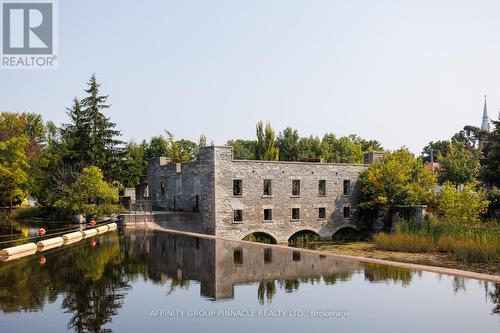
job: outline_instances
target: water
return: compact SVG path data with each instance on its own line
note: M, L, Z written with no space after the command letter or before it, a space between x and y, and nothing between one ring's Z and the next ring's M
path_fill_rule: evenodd
M59 332L68 331L91 332L151 332L162 331L185 332L335 332L500 332L500 286L475 280L377 265L366 265L328 255L321 255L298 249L283 249L270 246L182 236L168 233L121 230L57 249L9 262L0 262L0 332Z

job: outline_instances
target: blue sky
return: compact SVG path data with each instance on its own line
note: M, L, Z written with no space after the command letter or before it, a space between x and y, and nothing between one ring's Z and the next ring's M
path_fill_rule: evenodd
M466 124L481 125L483 94L488 94L489 116L497 118L500 102L500 1L385 1L257 0L111 1L88 0L84 1L59 1L59 66L58 70L0 71L0 110L36 112L57 123L66 121L65 110L74 96L82 96L89 75L95 72L112 104L109 114L123 132L124 139L140 140L170 130L178 137L196 140L202 132L218 145L232 138L254 138L256 121L269 120L277 131L289 126L296 127L301 135L321 135L326 132L344 135L352 133L379 140L387 148L394 149L404 145L418 153L428 141L448 138Z

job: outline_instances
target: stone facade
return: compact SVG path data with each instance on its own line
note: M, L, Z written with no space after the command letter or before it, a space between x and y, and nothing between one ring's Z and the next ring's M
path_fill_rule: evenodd
M199 161L180 164L170 163L164 158L155 159L150 161L147 175L139 188L138 198L147 194L155 207L168 210L199 211L201 222L207 233L239 240L252 233L262 232L271 236L278 242L287 242L290 237L297 232L307 230L325 237L331 237L335 232L344 227L356 227L358 218L357 201L358 188L357 181L359 174L368 166L361 164L340 164L301 162L251 161L233 160L232 147L209 146L201 149ZM270 184L268 193L264 193L264 179ZM296 188L301 187L298 192L292 193L293 182ZM235 193L235 186L242 193Z

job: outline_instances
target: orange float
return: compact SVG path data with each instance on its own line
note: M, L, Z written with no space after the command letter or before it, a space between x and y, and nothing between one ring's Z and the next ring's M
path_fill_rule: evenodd
M42 265L46 263L46 259L45 256L40 256L38 261L40 261L38 262Z
M46 230L44 228L40 228L38 231L38 235L40 236L44 236L46 234Z

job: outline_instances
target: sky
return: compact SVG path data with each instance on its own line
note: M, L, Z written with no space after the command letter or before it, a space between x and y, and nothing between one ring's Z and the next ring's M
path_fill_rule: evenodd
M197 141L201 133L216 144L223 144L230 138L255 138L255 125L259 120L270 121L277 133L288 126L296 128L301 136L321 136L328 131L339 136L354 133L365 138L379 140L385 148L396 149L405 145L418 154L429 141L447 139L466 125L481 125L484 95L488 94L489 117L497 118L500 105L500 2L496 0L453 1L315 0L191 0L165 1L86 0L58 2L58 23L59 65L57 70L0 70L0 111L39 113L58 124L67 122L65 107L70 106L73 98L84 96L83 90L90 75L95 73L112 106L107 113L123 133L123 139L139 141L169 130L177 137Z

